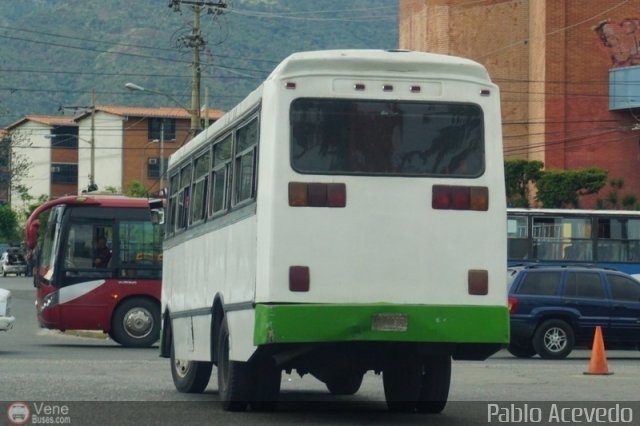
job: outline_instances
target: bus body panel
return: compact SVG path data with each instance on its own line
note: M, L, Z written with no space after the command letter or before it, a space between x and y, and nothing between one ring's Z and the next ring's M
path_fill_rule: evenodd
M215 294L211 293L210 288L216 288L223 295L225 304L233 304L253 301L256 276L256 229L257 219L255 214L239 221L233 225L211 230L206 235L192 236L187 234L174 238L181 241L179 247L168 243L164 251L164 279L181 285L179 286L166 286L164 290L166 298L172 300L171 311L179 312L213 306Z
M263 138L278 143L261 145L258 194L259 206L259 270L256 294L256 303L295 302L343 303L348 302L373 303L412 303L416 302L503 305L506 279L505 262L506 243L503 237L505 200L502 185L502 155L499 122L488 121L499 108L498 90L490 83L452 81L444 78L439 82L443 91L428 99L469 102L470 95L490 86L493 98L489 100L479 97L474 100L485 109L486 172L477 179L453 179L414 177L317 175L296 173L289 164L290 154L288 113L291 102L300 97L365 98L373 95L331 90L338 78L315 76L295 79L296 90L284 90L285 79L270 80L264 87L264 104L271 106L263 110ZM431 209L431 189L434 184L482 186L490 187L488 212L439 210ZM341 182L346 185L347 205L343 208L288 207L288 182ZM491 271L489 295L480 298L467 293L467 269L485 269ZM288 290L289 266L308 265L311 272L311 290L307 293L294 293ZM375 93L376 99L394 99L398 94ZM350 88L356 82L368 80L350 76ZM455 221L457 226L433 226L444 222ZM457 268L448 267L451 258L457 259ZM441 286L446 286L452 292L437 292ZM387 79L388 83L397 88L397 80ZM460 241L472 241L473 244L460 245ZM280 116L279 126L272 124Z
M111 330L111 316L116 306L127 298L143 295L159 301L161 296L161 290L157 283L151 280L134 280L100 279L79 283L58 289L50 285L43 284L39 286L36 304L39 323L46 328L65 330L71 329L94 330L101 330L107 332ZM48 305L47 309L42 309L45 298L56 292L57 305Z
M210 329L212 321L211 313L192 316L183 316L172 319L172 330L174 330L173 336L175 343L175 356L179 359L190 359L206 361L210 360L211 356L211 352ZM198 336L197 340L193 336Z

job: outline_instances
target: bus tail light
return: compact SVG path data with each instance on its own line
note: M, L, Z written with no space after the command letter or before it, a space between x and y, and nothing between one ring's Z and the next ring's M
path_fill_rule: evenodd
M309 267L305 266L290 266L289 271L289 290L293 292L308 292L310 287L310 272Z
M488 187L482 187L455 186L439 185L434 185L432 189L432 208L436 209L459 210L466 210L487 211L489 203Z
M468 293L471 295L488 295L488 270L468 270Z
M342 183L313 183L289 182L288 193L289 201L289 205L293 207L336 207L340 208L346 206L346 185Z

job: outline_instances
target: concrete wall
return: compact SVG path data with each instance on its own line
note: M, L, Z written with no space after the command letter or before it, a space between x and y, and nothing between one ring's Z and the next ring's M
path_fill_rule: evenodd
M123 187L123 169L122 165L123 147L123 117L103 112L98 110L95 115L95 131L94 135L95 143L95 175L94 180L101 192L109 186L121 191ZM87 116L78 122L80 139L78 147L78 191L86 190L88 186L91 167L91 123L91 117Z
M44 137L50 134L50 126L27 120L24 124L12 131L13 147L12 149L14 157L19 156L26 159L30 163L31 167L26 178L21 181L21 184L27 187L29 195L36 199L40 196L50 194L51 172L51 140ZM12 207L15 210L20 210L26 205L21 200L18 192L12 191L11 197Z

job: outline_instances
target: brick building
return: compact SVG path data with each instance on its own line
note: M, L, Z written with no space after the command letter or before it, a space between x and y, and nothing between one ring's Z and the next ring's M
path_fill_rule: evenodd
M621 2L605 2L598 0L491 0L471 2L467 0L400 0L400 48L463 56L485 64L494 81L501 87L505 159L523 158L543 161L547 169L571 169L597 166L608 170L610 179L623 177L625 184L622 194L640 195L640 85L640 46L640 0ZM595 205L595 196L585 201L584 206ZM604 188L597 198L605 198L610 189Z
M93 179L99 190L105 190L110 187L124 192L132 181L140 181L150 193L157 193L160 188L160 171L165 170L168 157L190 139L191 114L180 108L156 108L109 106L95 106L95 114L87 112L74 117L29 115L6 128L5 134L10 135L12 155L28 158L30 166L29 174L21 182L28 190L29 195L36 199L42 195L55 198L63 195L80 193L88 188L93 164ZM10 196L13 209L19 209L23 206L18 193ZM222 110L212 109L208 112L211 123L223 115ZM165 167L160 166L162 146Z

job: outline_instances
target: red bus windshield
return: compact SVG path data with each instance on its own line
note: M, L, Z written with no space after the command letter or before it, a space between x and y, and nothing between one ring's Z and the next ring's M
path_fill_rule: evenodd
M37 271L39 276L56 287L68 285L88 277L99 278L137 278L160 279L162 266L162 240L161 225L152 223L148 200L119 197L67 197L66 203L55 200L51 202L48 209L39 209L29 218L26 229L28 246L35 248L34 240L38 234L39 223L44 213L48 213L47 224L37 248Z

